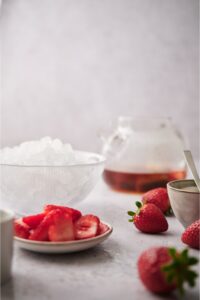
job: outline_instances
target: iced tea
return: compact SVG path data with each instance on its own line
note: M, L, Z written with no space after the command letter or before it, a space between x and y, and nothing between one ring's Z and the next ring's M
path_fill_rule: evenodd
M113 189L119 191L125 192L129 192L142 193L154 188L159 187L166 187L166 185L169 181L183 179L186 177L186 171L184 170L173 171L169 172L157 173L131 173L121 172L109 170L105 170L103 174L103 177L106 183Z

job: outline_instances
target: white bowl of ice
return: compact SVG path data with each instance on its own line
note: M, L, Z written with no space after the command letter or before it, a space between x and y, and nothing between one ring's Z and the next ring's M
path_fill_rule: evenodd
M20 214L34 213L41 210L45 204L57 204L74 206L78 202L85 198L95 186L103 171L105 159L102 155L94 153L73 150L70 144L64 144L59 140L46 137L38 141L32 141L23 143L13 148L5 148L0 150L0 170L1 174L0 187L0 206L4 208L10 208Z

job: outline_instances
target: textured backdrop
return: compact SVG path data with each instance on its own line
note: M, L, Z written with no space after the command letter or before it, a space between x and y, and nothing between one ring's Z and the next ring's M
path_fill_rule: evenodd
M97 150L99 146L97 135L99 128L105 127L108 121L119 115L148 116L171 116L189 139L193 151L197 157L199 150L198 64L198 0L171 0L165 1L155 0L14 0L3 0L1 15L2 54L2 91L1 112L2 132L1 139L2 145L13 145L22 141L48 135L61 138L72 143L77 148L92 150Z

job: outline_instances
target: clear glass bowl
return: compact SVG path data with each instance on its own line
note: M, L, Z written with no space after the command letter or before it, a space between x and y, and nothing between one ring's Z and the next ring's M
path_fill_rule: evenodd
M0 164L0 207L5 208L9 208L20 214L28 214L37 212L41 210L45 204L53 204L68 205L72 206L85 198L94 187L103 172L105 158L98 154L80 151L76 151L81 159L81 163L59 166L34 166L16 165Z

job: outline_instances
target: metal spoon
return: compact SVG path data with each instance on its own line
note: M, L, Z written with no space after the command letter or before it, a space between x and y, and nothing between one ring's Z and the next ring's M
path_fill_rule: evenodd
M200 193L200 179L195 165L192 154L190 150L184 150L184 153L186 161L191 172L194 178L194 180L199 191Z

